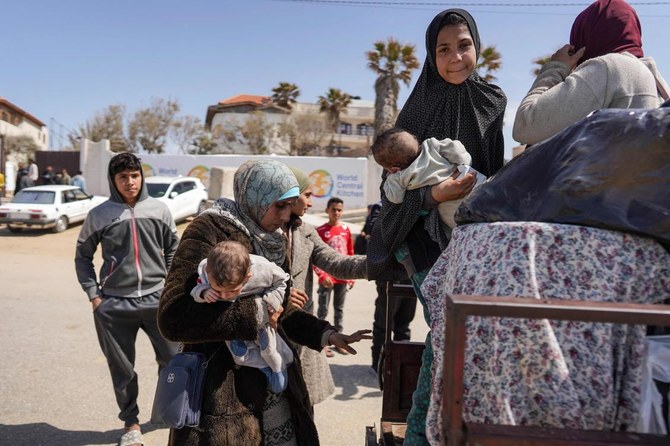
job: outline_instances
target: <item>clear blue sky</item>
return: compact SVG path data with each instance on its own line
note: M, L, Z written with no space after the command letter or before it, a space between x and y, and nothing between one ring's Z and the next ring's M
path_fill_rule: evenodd
M510 129L516 108L533 81L531 59L550 54L568 41L570 28L576 15L591 2L574 2L515 0L459 3L406 1L398 5L377 5L261 0L23 0L3 3L0 48L0 95L48 124L59 123L50 129L53 139L66 128L75 129L109 104L125 104L130 112L149 104L152 97L179 99L183 114L197 115L204 121L207 106L240 93L268 95L281 80L297 84L301 90L300 101L313 102L331 86L366 100L374 100L374 75L366 66L365 52L372 49L373 42L391 37L416 46L422 64L425 57L424 31L435 14L451 6L465 7L475 16L484 45L495 45L502 55L503 66L496 81L509 97L505 132L507 157L515 144ZM670 2L631 2L641 17L645 53L654 57L666 79L670 78L670 53L667 49ZM412 88L402 85L399 106L403 104ZM529 6L549 3L560 6ZM412 85L420 71L416 70Z

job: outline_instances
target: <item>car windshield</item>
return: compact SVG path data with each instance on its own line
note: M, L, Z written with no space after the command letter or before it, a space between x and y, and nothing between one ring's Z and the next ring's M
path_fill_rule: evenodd
M55 197L55 193L51 191L34 191L22 190L12 199L12 203L33 204L53 204Z
M163 183L146 183L148 190L148 194L152 197L157 198L165 196L165 194L168 188L169 184Z

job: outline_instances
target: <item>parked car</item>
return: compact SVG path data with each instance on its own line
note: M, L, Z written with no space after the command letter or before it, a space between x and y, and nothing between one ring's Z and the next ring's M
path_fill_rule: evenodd
M91 209L107 200L107 197L90 195L78 187L66 185L45 185L25 188L16 194L10 203L0 205L0 223L6 223L11 232L19 232L26 228L36 227L43 228L52 228L54 232L62 232L72 223L84 220Z
M205 210L208 197L207 189L197 177L178 177L152 176L145 179L149 195L162 201L167 205L175 221L180 221L189 217L197 215Z

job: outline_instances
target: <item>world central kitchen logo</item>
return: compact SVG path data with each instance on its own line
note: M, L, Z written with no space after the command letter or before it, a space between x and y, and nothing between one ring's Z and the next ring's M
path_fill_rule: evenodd
M148 163L142 163L142 168L145 177L149 177L158 175L161 176L176 177L180 175L180 170L176 167L155 167ZM206 186L209 181L209 168L203 165L197 165L189 170L186 176L195 177L199 178Z
M311 181L314 196L320 198L328 196L332 193L334 186L334 181L332 175L327 171L323 169L319 169L311 172L308 176Z

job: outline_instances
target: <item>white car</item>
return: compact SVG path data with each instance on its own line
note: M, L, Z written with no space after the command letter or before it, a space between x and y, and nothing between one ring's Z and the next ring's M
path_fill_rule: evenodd
M197 215L205 210L208 198L208 194L206 188L198 178L194 177L178 177L153 176L144 178L150 196L158 199L167 205L175 221L180 221L189 217Z
M26 228L36 227L43 228L52 228L54 232L62 232L72 223L83 221L91 209L107 200L107 197L89 195L78 187L66 185L43 185L23 189L15 195L10 203L0 205L0 223L6 223L11 232L19 232Z

